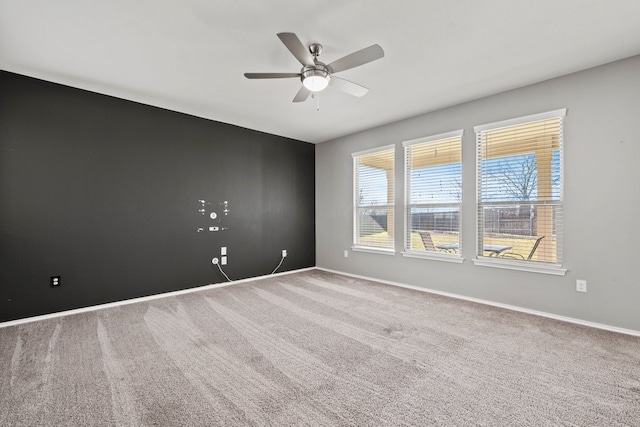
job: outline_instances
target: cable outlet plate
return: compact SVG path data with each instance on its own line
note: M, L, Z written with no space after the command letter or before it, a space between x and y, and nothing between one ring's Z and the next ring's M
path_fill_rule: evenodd
M285 257L287 257L287 250L282 250L282 255L283 259Z
M61 286L61 276L50 276L50 287L57 287Z

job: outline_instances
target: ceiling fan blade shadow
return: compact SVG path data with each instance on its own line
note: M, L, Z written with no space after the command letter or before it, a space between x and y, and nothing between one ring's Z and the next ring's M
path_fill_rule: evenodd
M277 35L283 43L302 65L307 66L314 66L314 61L313 57L308 49L304 46L295 33L278 33Z
M342 78L334 76L332 76L330 81L330 85L339 89L346 93L357 97L361 97L367 94L369 89L365 87Z
M333 74L334 73L357 67L362 65L384 57L384 51L379 45L375 44L373 45L355 52L339 59L327 65Z
M308 98L311 93L305 86L301 86L300 90L298 92L295 97L294 96L293 102L304 102Z
M267 79L282 78L286 78L301 77L301 73L245 73L244 76L249 79Z

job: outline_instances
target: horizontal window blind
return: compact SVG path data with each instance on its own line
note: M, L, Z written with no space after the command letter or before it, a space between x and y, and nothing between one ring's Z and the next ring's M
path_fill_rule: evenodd
M557 111L476 128L477 149L478 215L478 256L560 264L562 260L563 152L562 142L564 109Z
M358 246L390 249L394 249L394 217L395 169L394 165L395 159L395 146L387 146L377 150L353 154L354 168L354 245Z
M405 152L406 219L405 251L417 251L460 253L460 218L462 198L462 172L461 139L463 132L461 130L416 140L404 142Z

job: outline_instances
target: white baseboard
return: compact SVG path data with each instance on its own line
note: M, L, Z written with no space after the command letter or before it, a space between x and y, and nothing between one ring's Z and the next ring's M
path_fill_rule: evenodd
M360 275L343 272L320 267L311 267L302 269L288 271L271 275L267 275L227 282L206 285L198 287L164 293L86 307L4 322L0 322L0 328L66 316L120 306L159 299L237 284L317 269L320 270L366 280L376 281L385 284L444 296L478 303L539 316L590 327L640 337L640 331L622 328L554 314L496 302L417 286Z
M420 287L376 278L353 274L329 269L320 267L316 267L316 269L337 274L373 281L400 287L444 296L501 308L548 318L614 332L640 337L640 331L632 330L584 320L554 314L525 308L467 296Z
M301 272L315 269L315 267L294 270L278 273L233 281L206 285L192 288L136 298L91 306L59 312L25 318L4 322L0 322L0 328L23 324L33 322L61 317L109 308L170 297L180 295L211 289L253 281Z

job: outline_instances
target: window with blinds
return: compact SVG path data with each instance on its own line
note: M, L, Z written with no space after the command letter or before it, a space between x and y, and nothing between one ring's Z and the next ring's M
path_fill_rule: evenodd
M460 130L415 140L402 142L405 149L405 206L406 218L405 253L429 253L448 254L460 256L461 250L460 228L462 199L462 166L461 143L463 131Z
M354 174L354 248L371 248L383 250L394 250L394 214L395 170L394 166L395 158L395 149L394 145L383 147L353 154Z
M478 258L489 260L507 260L525 263L544 263L558 266L562 264L563 154L563 119L566 113L565 109L475 127L477 143L478 244L477 251Z

